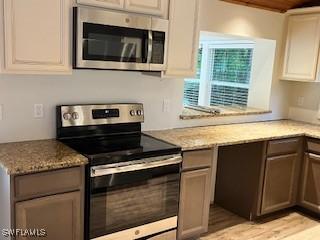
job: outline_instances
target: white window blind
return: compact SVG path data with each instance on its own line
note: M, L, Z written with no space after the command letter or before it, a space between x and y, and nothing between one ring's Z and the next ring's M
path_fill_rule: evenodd
M197 105L208 106L247 106L250 82L251 75L253 48L253 44L229 44L219 44L203 43L199 50L198 60L197 79L185 79L184 98L184 104L193 106ZM204 98L200 96L209 96ZM206 87L201 87L202 84Z
M185 80L184 91L184 105L187 106L194 106L198 105L199 97L199 91L200 83L199 79L187 79Z

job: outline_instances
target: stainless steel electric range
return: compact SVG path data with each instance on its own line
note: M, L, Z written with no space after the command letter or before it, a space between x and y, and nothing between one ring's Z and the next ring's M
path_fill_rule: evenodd
M86 239L108 240L157 239L176 239L177 218L178 214L180 174L182 160L181 155L181 148L146 135L141 132L141 124L144 120L143 104L106 104L104 105L66 105L57 107L57 139L89 158L89 163L86 169L86 214L85 218L86 226Z

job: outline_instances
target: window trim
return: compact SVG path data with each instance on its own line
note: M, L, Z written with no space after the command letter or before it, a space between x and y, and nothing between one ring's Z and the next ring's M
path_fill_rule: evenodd
M239 48L254 49L255 43L252 41L215 41L213 44L213 41L201 41L199 47L202 47L202 55L200 77L199 81L199 85L198 106L210 106L212 86L213 82L217 85L224 86L228 86L246 88L250 90L250 86L251 78L249 84L231 83L214 82L210 81L210 72L208 69L210 66L209 61L210 63L209 57L209 50L213 48L214 49L235 49Z

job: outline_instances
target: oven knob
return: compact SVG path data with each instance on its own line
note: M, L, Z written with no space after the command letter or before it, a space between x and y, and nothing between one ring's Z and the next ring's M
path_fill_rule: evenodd
M63 119L66 120L70 120L72 117L70 113L64 113L63 115Z
M141 110L137 110L137 114L138 116L142 116L143 115L143 111Z
M136 111L135 110L131 110L130 113L131 116L136 116Z
M73 120L75 120L79 119L79 114L77 112L73 112L72 115Z

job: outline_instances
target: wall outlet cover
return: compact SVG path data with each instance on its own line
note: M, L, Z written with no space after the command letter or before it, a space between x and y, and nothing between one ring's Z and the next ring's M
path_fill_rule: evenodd
M34 118L41 119L39 118L44 118L44 108L43 104L34 104Z
M169 99L164 99L163 102L163 112L165 113L169 113L170 112L170 108L171 102Z
M305 98L303 96L299 96L301 97L298 97L298 105L299 107L303 107L304 105Z

